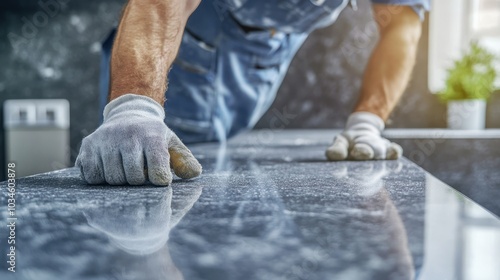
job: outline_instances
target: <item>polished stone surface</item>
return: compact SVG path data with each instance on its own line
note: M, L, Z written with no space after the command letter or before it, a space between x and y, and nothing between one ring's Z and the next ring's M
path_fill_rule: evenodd
M439 179L485 208L497 216L500 217L500 168L500 129L491 129L470 131L464 130L434 129L387 129L383 132L385 137L403 146L403 155ZM342 131L340 130L275 130L265 129L237 139L246 143L259 143L265 145L292 145L296 143L306 143L311 145L328 146L334 136Z
M201 178L189 181L175 180L171 187L86 186L75 168L18 179L16 210L16 274L7 271L6 260L7 227L0 226L1 261L0 279L218 279L481 279L497 279L500 272L500 220L482 208L406 159L386 162L325 162L323 145L297 134L263 131L232 141L227 147L210 144L193 146L192 150L205 168ZM1 224L7 224L7 197L3 182L0 203Z
M411 160L439 179L468 197L496 215L500 217L500 172L500 130L490 130L469 132L465 131L424 130L425 134L419 136L413 135L400 136L392 135L392 140L398 143L403 147L405 155Z

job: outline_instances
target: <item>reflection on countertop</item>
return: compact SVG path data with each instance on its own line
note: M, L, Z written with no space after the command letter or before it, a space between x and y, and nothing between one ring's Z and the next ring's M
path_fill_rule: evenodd
M362 162L326 162L323 155L324 146L302 141L280 142L278 133L273 133L273 144L234 141L225 146L206 144L193 146L192 150L204 166L204 173L201 178L189 181L175 180L171 187L87 186L80 179L75 168L19 179L17 189L17 211L18 225L16 233L17 271L14 275L5 269L0 272L0 279L218 279L497 279L500 274L500 220L407 160ZM7 199L3 187L0 209L3 224L7 218ZM7 227L0 228L2 246L6 246ZM0 261L6 263L6 254L1 254Z

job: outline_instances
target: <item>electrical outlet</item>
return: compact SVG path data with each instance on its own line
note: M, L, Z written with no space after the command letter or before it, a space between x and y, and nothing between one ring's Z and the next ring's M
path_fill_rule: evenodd
M35 99L27 99L25 100L8 100L4 102L4 126L6 129L16 127L43 126L56 127L65 129L69 128L69 102L64 99L55 99L47 100L43 99L39 100Z
M35 125L37 121L36 104L31 100L8 100L4 102L4 126L6 129L12 127L30 126Z
M36 103L37 117L37 124L45 126L54 126L62 128L69 128L69 103L67 100L57 99L59 100L54 100L39 102Z

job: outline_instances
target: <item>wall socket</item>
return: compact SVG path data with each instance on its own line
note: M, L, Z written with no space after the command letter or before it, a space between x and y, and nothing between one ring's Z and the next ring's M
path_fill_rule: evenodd
M19 127L37 126L52 127L57 127L66 129L69 128L69 104L68 100L62 99L28 99L24 100L6 100L4 103L4 128L7 129Z

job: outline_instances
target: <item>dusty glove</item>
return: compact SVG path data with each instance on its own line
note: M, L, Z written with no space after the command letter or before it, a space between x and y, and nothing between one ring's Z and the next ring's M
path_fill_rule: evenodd
M326 150L326 157L332 161L336 161L349 159L356 160L365 160L398 159L402 154L402 148L397 144L389 141L381 136L381 132L384 128L384 122L381 118L374 114L366 112L357 112L350 115L347 121L345 130L334 138L333 144Z
M136 185L144 184L147 180L156 185L169 185L172 181L171 164L176 175L182 178L192 178L201 175L202 167L189 150L181 141L164 123L165 112L162 106L151 98L133 94L126 94L110 102L104 109L104 122L96 131L83 139L81 149L76 161L75 165L80 168L82 177L90 184L100 184L106 182L113 185L127 184Z

